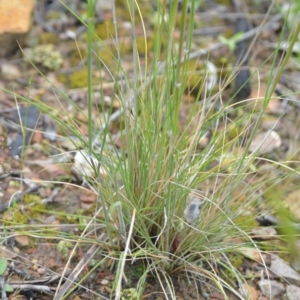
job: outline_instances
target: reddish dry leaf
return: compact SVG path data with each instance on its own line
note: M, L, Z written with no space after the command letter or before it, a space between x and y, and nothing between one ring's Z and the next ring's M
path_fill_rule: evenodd
M57 259L50 257L49 257L45 263L46 263L46 266L45 267L49 268L49 269L57 266L58 264L58 263Z
M79 112L77 113L76 118L78 121L85 123L87 123L87 118L88 112L89 111L85 110L81 112Z
M267 91L267 87L265 85L261 85L258 89L253 89L249 97L250 100L251 98L251 104L253 105L253 109L256 111L261 111L263 102ZM269 101L265 112L279 114L283 112L283 108L282 103L275 93L273 93L270 100Z
M225 300L224 296L220 293L215 291L215 293L214 291L211 295L211 300Z
M17 254L12 252L12 251L6 249L6 247L2 246L0 248L0 257L2 258L11 259L16 257L17 255Z
M43 136L42 132L38 131L35 131L33 134L32 139L32 143L36 143L41 144L42 140L43 140Z
M258 293L256 289L252 286L250 286L247 284L243 284L243 289L244 293L248 296L247 297L246 299L251 300L257 300L258 298Z
M88 128L87 124L81 124L79 127L80 134L84 136L87 136L88 134Z
M12 195L18 191L19 191L19 188L15 187L10 187L9 185L6 190L7 194Z

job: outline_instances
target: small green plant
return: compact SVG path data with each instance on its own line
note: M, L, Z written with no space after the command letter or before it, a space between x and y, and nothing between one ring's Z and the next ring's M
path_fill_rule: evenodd
M218 36L218 39L228 47L231 52L234 52L236 45L239 40L244 34L243 32L239 32L235 34L232 37L228 38L225 37L221 35Z
M139 295L136 290L137 289L131 288L127 289L124 289L122 292L122 294L121 299L124 300L136 300L140 299L139 296Z
M3 277L5 272L7 268L7 260L5 258L1 258L3 259L0 259L0 277ZM5 291L8 292L13 292L13 289L11 285L7 284L5 284Z

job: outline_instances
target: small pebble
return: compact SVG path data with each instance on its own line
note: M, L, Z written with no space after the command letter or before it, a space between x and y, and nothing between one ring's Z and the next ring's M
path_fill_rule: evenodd
M102 286L103 285L106 285L110 282L108 280L104 279L102 280L101 281Z
M37 271L39 275L44 275L46 271L44 268L38 268Z

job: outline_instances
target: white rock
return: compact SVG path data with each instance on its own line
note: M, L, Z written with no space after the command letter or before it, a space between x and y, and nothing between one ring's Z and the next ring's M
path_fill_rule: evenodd
M300 275L293 269L283 260L276 256L273 256L271 260L270 270L273 272L276 277L283 278L292 283L296 283L299 284L300 282Z
M74 167L76 171L80 174L84 176L91 177L95 175L95 174L94 170L98 168L99 164L98 160L97 160L93 157L89 156L89 154L84 150L78 150L74 158Z
M300 288L294 285L289 285L286 290L286 295L288 300L298 300L300 297Z
M100 14L104 12L112 10L113 1L111 0L98 0L96 3L95 9L96 13L96 14Z
M21 76L21 75L20 71L18 67L11 64L5 63L4 62L1 66L1 77L7 80L15 80L20 78Z
M281 294L285 291L285 286L280 282L273 280L260 280L258 283L259 287L263 294L264 295L269 298L272 299L277 296Z
M100 162L94 157L90 156L85 150L78 150L74 158L74 168L77 173L83 176L88 177L92 177L96 175L94 170L97 170L97 173L102 176L105 177L107 176L107 173L104 168L100 166Z
M261 133L256 136L252 141L249 150L252 152L258 151L258 154L266 154L271 152L281 146L282 142L281 138L277 132L273 131L269 131L267 132Z
M190 194L187 198L187 205L184 212L184 217L187 222L190 223L196 219L199 215L202 207L204 203L205 202L198 197L194 195Z

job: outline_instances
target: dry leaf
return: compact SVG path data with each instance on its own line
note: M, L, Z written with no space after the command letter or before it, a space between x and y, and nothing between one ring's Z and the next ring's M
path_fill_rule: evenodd
M247 284L243 284L242 287L242 293L247 297L246 299L252 300L256 300L258 299L258 295L257 291L254 287L250 286Z
M2 258L11 259L16 257L18 255L10 250L7 250L6 247L2 246L0 248L0 257Z
M274 239L274 238L277 234L276 230L272 227L256 227L258 228L254 228L251 230L252 238L254 238L264 240L270 240Z
M254 248L240 247L237 251L246 257L254 261L261 263L263 262L262 257L262 256L261 252L257 249Z
M261 111L263 104L264 99L267 92L267 88L265 85L261 85L258 89L253 89L249 97L250 100L251 98L252 109L256 111ZM268 113L277 114L281 114L283 111L283 104L281 100L279 99L275 93L271 94L271 99L270 99L266 108L266 112Z

